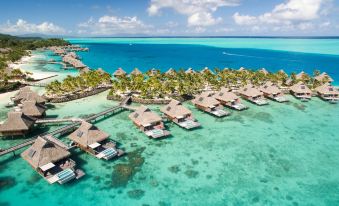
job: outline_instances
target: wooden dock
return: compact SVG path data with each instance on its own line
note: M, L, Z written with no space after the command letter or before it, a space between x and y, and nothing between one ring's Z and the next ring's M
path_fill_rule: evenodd
M45 119L39 119L34 122L37 124L55 124L66 123L79 122L83 121L83 119L77 118L73 118L57 119L51 119L53 118L49 119L47 118Z
M27 140L24 142L6 149L1 150L0 152L0 156L7 155L5 154L14 153L15 155L15 151L16 151L25 147L33 144L38 136L39 136L55 143L66 149L70 148L61 141L53 136L57 135L61 135L66 134L72 132L78 128L81 124L81 121L76 121L71 124L57 129L53 131L44 133L36 136ZM120 104L98 113L90 116L83 120L89 122L94 121L101 117L106 117L110 116L114 114L118 111L124 110L126 105L130 100L130 97L125 98Z

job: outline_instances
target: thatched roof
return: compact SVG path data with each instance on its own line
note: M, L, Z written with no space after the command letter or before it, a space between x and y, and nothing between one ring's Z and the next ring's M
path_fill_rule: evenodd
M267 82L263 85L259 87L259 90L263 92L263 93L270 94L278 94L283 92L279 89L279 87L273 83L269 81Z
M306 75L308 76L308 74L307 74L303 71L301 72L296 75L296 79L299 80L301 80L305 74Z
M281 69L277 72L280 73L284 74L288 76L288 74L282 69Z
M86 67L80 70L80 72L81 74L90 72L91 70L87 67Z
M23 104L22 111L25 115L30 116L36 117L41 116L44 114L47 109L44 105L38 103L34 100L32 101L24 101Z
M134 68L134 70L129 74L134 75L142 75L142 73L138 68Z
M228 88L223 87L222 89L212 96L215 98L215 99L226 102L232 102L240 98L237 95L230 91L229 90Z
M202 73L209 73L213 74L213 72L207 67L204 68L204 69L199 72Z
M182 117L188 115L190 115L192 112L188 109L182 105L182 103L176 100L172 99L170 103L167 105L163 107L162 107L160 111L172 117L177 118Z
M35 141L35 143L21 154L22 158L26 160L32 167L36 169L45 165L49 163L54 163L66 158L70 156L70 152L51 142L41 137L38 137Z
M123 76L127 74L122 68L118 68L113 74L115 76Z
M318 92L318 93L326 95L339 95L339 91L333 86L329 84L324 84L314 89Z
M295 93L312 93L312 92L303 82L299 82L290 87L290 90Z
M101 68L98 68L97 71L98 72L102 75L108 73L106 72Z
M240 71L248 71L243 67L241 67L237 70Z
M176 74L176 71L172 68L169 69L169 70L165 72L165 74L170 75Z
M258 71L261 72L266 75L270 73L264 68L262 68Z
M13 101L22 101L20 102L27 101L35 101L39 103L45 103L46 101L46 99L39 95L37 93L32 91L29 87L25 87L21 89L20 89L18 93L14 96Z
M192 103L206 108L212 108L216 106L220 105L220 102L216 100L216 99L212 97L211 97L207 92L203 93L194 97L196 98L192 100Z
M326 76L328 78L328 82L333 82L334 80L325 72L322 73L314 78L316 80L320 82L322 82Z
M188 68L185 72L187 74L193 74L197 72L192 69L193 68Z
M104 132L99 130L98 128L91 124L87 122L83 121L80 127L75 131L69 135L69 138L73 141L85 147L94 143L99 142L97 143L101 142L109 137L109 135L108 134Z
M245 86L239 90L239 93L245 96L251 97L255 97L263 95L263 93L258 89L254 86L250 84L249 84Z
M0 126L0 132L5 132L24 131L28 131L34 124L34 120L26 115L22 112L16 111L12 111L7 114L8 117L6 121L1 125Z
M129 115L129 118L137 124L140 125L144 126L148 126L151 124L156 123L162 121L162 118L157 114L153 112L147 107L143 105L141 105L137 110Z
M149 74L149 76L153 76L161 73L157 70L158 69L153 68L148 72Z

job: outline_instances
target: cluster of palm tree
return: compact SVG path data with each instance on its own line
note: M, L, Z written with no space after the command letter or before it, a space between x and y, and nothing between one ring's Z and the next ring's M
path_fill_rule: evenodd
M127 93L138 94L143 98L158 98L189 95L190 96L200 92L205 89L217 90L223 87L240 87L250 83L258 86L263 84L268 81L284 86L289 86L298 82L302 81L314 88L323 83L317 81L313 78L305 73L303 74L301 79L296 77L296 73L292 73L290 77L282 70L274 73L266 72L259 70L255 71L251 70L240 70L226 69L222 70L217 68L213 71L206 69L201 72L195 72L189 73L182 70L177 71L173 70L170 72L162 73L158 70L151 70L143 74L131 75L123 75L116 77L113 81L110 95L119 95L122 93ZM320 73L319 69L314 71L314 76L318 76Z
M52 82L46 86L46 95L51 96L60 96L80 92L92 90L100 87L110 85L111 83L111 78L109 74L94 70L92 70L85 73L81 73L80 75L76 76L72 76L68 75L62 82L56 80Z

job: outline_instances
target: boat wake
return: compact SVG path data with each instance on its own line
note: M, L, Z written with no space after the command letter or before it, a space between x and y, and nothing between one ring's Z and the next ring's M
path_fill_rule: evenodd
M255 58L265 58L263 57L254 56L246 55L236 54L224 52L222 52L224 55L233 56L250 57Z

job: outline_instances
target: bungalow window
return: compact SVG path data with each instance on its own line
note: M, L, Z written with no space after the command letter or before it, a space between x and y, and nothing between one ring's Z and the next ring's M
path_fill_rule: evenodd
M135 117L133 118L136 118L140 115L137 113L136 112L133 116Z
M329 87L329 91L333 91L335 90L331 87L330 89Z
M301 86L301 90L302 88L304 91L305 87L306 86Z
M166 109L166 111L170 111L171 109L171 107L169 105Z
M77 134L78 137L82 137L83 133L82 131L78 131Z
M225 94L221 92L220 94L219 92L219 96L223 96Z
M36 152L36 151L31 149L28 154L29 157L32 158Z
M202 97L201 97L197 100L201 102L202 102L204 98Z

